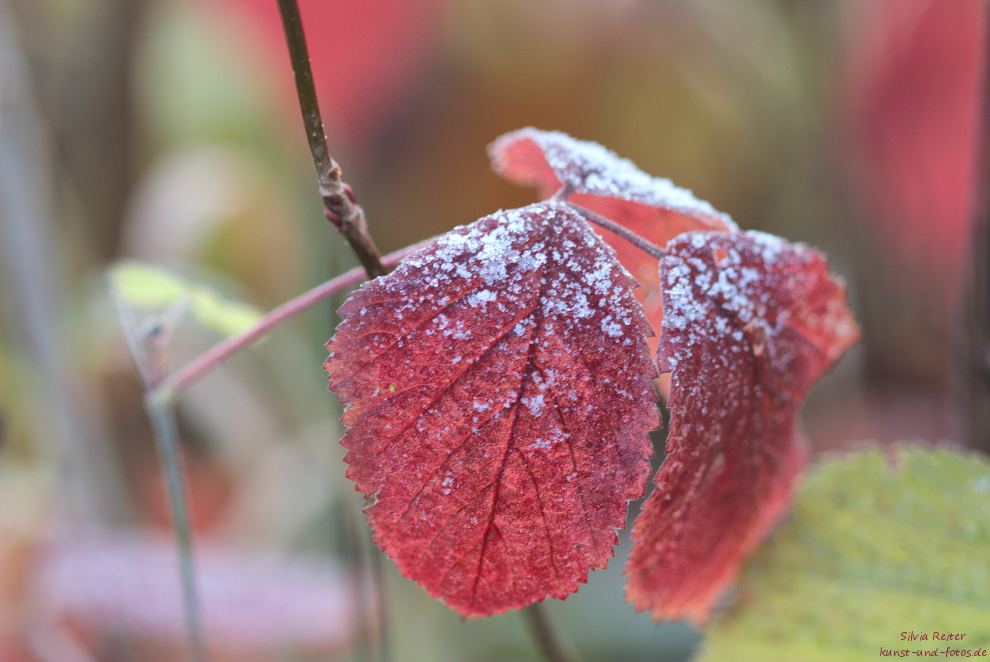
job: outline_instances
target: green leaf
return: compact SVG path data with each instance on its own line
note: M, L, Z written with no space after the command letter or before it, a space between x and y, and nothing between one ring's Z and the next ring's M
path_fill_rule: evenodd
M790 521L752 558L743 574L735 605L710 631L700 658L707 661L786 660L790 662L846 662L879 659L882 650L937 651L940 658L946 657L946 648L968 650L990 649L990 464L985 458L948 451L901 446L889 457L878 451L860 452L824 461L811 471L800 488ZM933 640L933 632L965 634L960 641ZM928 637L918 641L901 640L911 632Z
M201 287L195 287L191 294L191 311L198 322L203 326L213 330L223 336L236 334L254 325L262 316L261 312L251 305L227 300L221 297L214 291Z
M223 336L233 335L250 327L262 317L261 312L254 306L226 299L213 290L203 286L195 285L168 271L149 265L132 261L125 261L110 267L109 276L114 297L122 303L138 309L162 311L181 301L185 303L198 323L204 327L212 330Z
M108 272L113 294L119 302L138 308L165 308L189 293L191 286L186 280L165 270L138 262L126 261L113 265Z

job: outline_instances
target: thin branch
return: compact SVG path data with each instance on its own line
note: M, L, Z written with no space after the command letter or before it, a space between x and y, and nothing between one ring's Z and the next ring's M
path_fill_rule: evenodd
M588 221L612 232L631 243L641 250L654 257L660 259L666 255L666 251L636 234L628 229L603 216L574 203L568 201L566 204L583 216Z
M253 326L237 334L228 337L161 381L157 386L148 392L147 397L149 401L165 403L173 401L175 396L232 355L261 339L283 322L305 311L336 293L365 279L366 274L363 268L355 268L300 295L276 308L263 317ZM432 243L430 239L387 255L382 261L383 265L390 268L415 251Z
M543 604L538 602L530 605L523 610L527 625L540 650L547 662L578 662L578 658L569 645L563 639L546 612Z
M339 166L329 154L314 84L302 22L296 0L278 0L279 7L288 46L307 138L317 172L326 216L346 239L364 267L370 279L386 273L380 259L380 253L368 233L366 220L362 208L355 203L353 190L341 180L341 171Z

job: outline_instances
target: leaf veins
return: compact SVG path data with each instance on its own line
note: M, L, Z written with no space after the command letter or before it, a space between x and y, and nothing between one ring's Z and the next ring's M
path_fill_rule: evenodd
M716 600L734 578L745 556L755 548L787 507L794 482L807 460L807 445L796 423L796 411L809 389L858 338L857 327L846 306L844 285L829 275L826 259L817 251L758 232L737 233L687 233L671 241L659 267L666 316L659 348L660 371L671 373L669 452L633 530L634 545L627 566L627 597L638 610L649 609L656 620L688 618L699 624L706 621Z
M521 184L539 186L542 197L548 197L565 185L572 190L569 200L619 223L655 245L662 247L672 238L684 232L703 230L737 232L738 228L729 216L717 211L709 204L696 198L690 191L676 186L668 179L650 177L629 160L621 158L597 143L577 140L563 133L526 128L502 136L489 146L489 153L495 170L507 178ZM663 316L658 276L658 261L608 230L594 227L616 251L620 262L643 287L635 291L653 328L661 329ZM656 351L656 339L650 339L651 350Z
M601 240L571 208L551 201L496 214L451 232L405 261L394 273L366 284L339 309L345 320L328 346L330 385L347 406L343 420L351 428L343 438L349 475L361 492L377 497L369 512L376 543L394 559L403 574L467 617L492 615L548 597L563 598L587 579L588 570L604 567L617 540L615 530L623 526L627 502L643 495L652 452L646 432L660 424L649 379L655 376L645 340L651 330L630 290L636 285Z

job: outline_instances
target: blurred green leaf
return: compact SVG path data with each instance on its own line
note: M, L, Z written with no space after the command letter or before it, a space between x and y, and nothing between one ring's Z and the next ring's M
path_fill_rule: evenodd
M211 329L224 336L236 334L254 325L261 318L262 313L252 305L226 300L213 291L202 287L195 287L191 294L191 309L195 318L202 326Z
M114 297L121 302L137 308L165 308L180 298L188 295L191 288L190 284L179 276L153 266L133 261L116 263L109 271L109 278Z
M710 630L700 660L787 660L791 662L876 660L884 649L939 651L938 657L945 657L945 648L975 651L990 646L990 464L986 459L947 451L898 446L891 459L878 451L860 452L827 460L812 470L801 487L791 520L758 552L745 569L734 608ZM960 641L932 640L935 632L966 634ZM904 641L901 635L913 632L928 640Z
M185 302L193 316L199 324L224 336L232 335L248 328L259 320L263 314L256 308L248 304L227 300L210 288L192 284L171 272L138 262L128 261L117 264L110 268L109 277L114 296L120 302L135 308L161 311L181 301Z

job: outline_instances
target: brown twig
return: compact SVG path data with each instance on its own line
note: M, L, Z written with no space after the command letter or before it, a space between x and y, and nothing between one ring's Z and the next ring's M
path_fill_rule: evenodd
M296 0L278 0L291 61L303 120L310 149L318 175L325 216L347 240L371 279L386 274L380 259L380 254L369 234L363 210L355 201L353 190L341 180L341 169L329 153L316 94L304 32Z
M603 216L581 206L571 202L565 203L583 216L588 221L612 232L634 245L648 254L658 259L662 258L666 255L666 251L636 234L630 230Z

